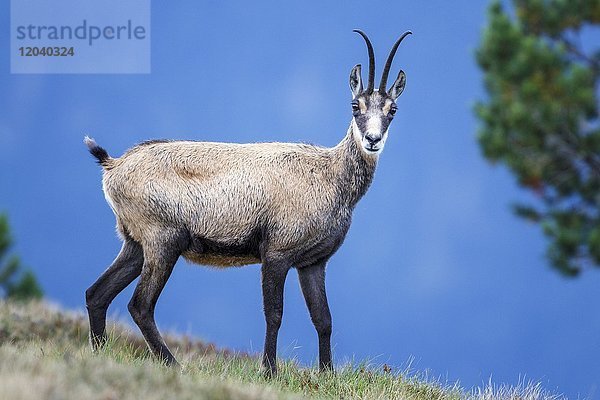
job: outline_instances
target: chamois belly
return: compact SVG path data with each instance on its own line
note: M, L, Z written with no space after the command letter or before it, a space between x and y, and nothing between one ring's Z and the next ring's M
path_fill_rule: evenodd
M186 252L182 254L185 259L196 264L219 267L237 267L252 264L261 263L260 259L250 255L231 255L209 254L202 254L190 252Z
M182 255L187 260L196 264L221 267L229 267L240 266L259 263L261 262L257 237L253 236L242 241L233 243L226 243L199 237L193 237L190 246Z

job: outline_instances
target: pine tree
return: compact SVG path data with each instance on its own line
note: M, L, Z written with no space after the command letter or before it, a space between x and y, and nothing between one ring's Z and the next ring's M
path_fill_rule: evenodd
M540 224L549 241L547 254L553 266L566 275L573 276L589 266L600 266L600 131L598 93L600 73L600 42L586 43L585 37L600 26L600 0L513 0L513 13L506 12L499 1L494 1L489 8L489 20L476 55L478 63L484 73L487 98L476 105L476 114L481 122L478 137L480 146L485 157L492 161L504 164L514 173L520 185L532 191L539 200L527 205L521 204L513 206L517 215Z
M6 215L0 215L0 287L5 297L17 300L24 300L40 298L44 295L33 273L28 270L23 271L18 256L14 255L8 255L12 242L8 220Z

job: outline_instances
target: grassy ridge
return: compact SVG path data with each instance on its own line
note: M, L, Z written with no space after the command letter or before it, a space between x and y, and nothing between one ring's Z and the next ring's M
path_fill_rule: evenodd
M521 385L517 387L486 387L467 392L457 386L450 386L404 373L393 373L363 365L342 367L334 374L319 374L313 369L301 368L293 362L281 362L279 378L268 381L262 377L258 358L247 355L218 350L212 345L184 336L167 336L166 340L184 366L181 371L162 366L150 357L140 336L133 333L125 326L112 323L109 328L111 338L105 349L98 354L92 354L87 343L87 321L82 314L65 312L41 303L19 304L0 301L0 399L167 399L235 399L350 398L381 399L512 399L535 400L564 398L545 393L539 385Z

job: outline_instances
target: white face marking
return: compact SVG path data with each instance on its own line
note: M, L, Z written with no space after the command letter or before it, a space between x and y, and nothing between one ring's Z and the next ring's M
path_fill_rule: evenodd
M392 107L395 111L395 103L387 95L381 96L377 90L370 94L363 94L353 101L353 115L352 126L354 133L354 138L357 144L367 155L378 155L384 148L388 135L388 128L393 118Z
M369 141L365 137L368 132L373 132L372 135L374 137L380 137L379 130L373 130L373 128L381 129L381 122L379 118L370 118L367 123L367 132L361 132L356 122L353 117L352 123L354 135L355 140L360 144L360 148L366 153L370 155L377 155L381 153L385 145L388 135L388 130L385 131L381 137L380 141L372 149ZM373 122L373 120L377 120L377 122Z
M379 137L381 133L381 118L378 116L371 116L367 119L366 126L366 132L363 133L366 135L370 135L373 137Z

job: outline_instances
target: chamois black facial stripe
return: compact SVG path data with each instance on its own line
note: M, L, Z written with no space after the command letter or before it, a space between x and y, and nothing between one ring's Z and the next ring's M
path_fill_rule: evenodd
M366 93L360 96L361 100L365 103L367 111L365 114L359 112L354 114L354 119L358 128L363 136L367 134L367 125L369 120L373 118L378 118L381 120L380 131L378 134L383 135L387 130L393 118L393 113L384 114L383 107L390 98L389 96L376 94L368 95ZM392 103L392 108L395 106ZM358 104L358 98L356 101Z

